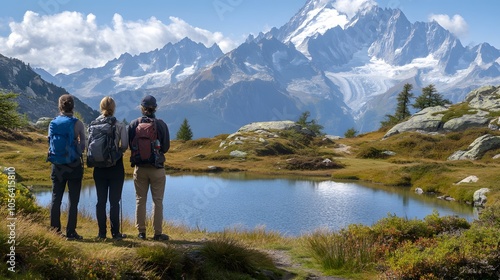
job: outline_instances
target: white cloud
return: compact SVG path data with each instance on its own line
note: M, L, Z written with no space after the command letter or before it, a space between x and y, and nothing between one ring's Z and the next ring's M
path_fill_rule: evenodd
M347 18L352 18L358 11L367 7L374 6L378 4L373 0L337 0L334 4L335 10L336 8L339 12L344 13L349 17Z
M174 43L186 37L204 44L209 47L216 42L225 53L236 46L236 43L219 32L212 32L192 26L177 17L170 17L170 24L165 24L153 17L145 21L125 21L119 13L114 15L111 26L97 26L96 21L96 16L92 14L84 15L77 12L64 12L52 15L40 15L31 11L26 11L22 22L9 22L10 34L6 37L0 37L0 53L6 56L15 57L36 67L41 67L52 73L70 73L86 67L98 67L126 52L134 55L160 48L170 42Z
M451 19L448 15L442 14L432 14L428 17L430 21L435 21L441 25L441 26L449 31L459 38L462 38L467 35L468 31L468 25L464 18L461 16L456 14Z

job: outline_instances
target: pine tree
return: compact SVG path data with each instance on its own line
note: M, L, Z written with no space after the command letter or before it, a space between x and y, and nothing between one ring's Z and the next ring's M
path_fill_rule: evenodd
M12 93L4 93L0 92L0 127L3 128L9 128L9 129L22 127L22 126L27 124L27 117L24 115L20 115L17 111L18 103L13 100L19 95Z
M316 122L314 119L310 121L306 120L310 117L310 112L305 110L296 122L296 124L300 125L303 127L308 129L313 132L317 135L323 135L323 132L321 131L324 127Z
M393 126L403 121L410 116L411 116L411 112L409 110L410 100L414 97L412 92L413 86L412 84L406 83L404 86L402 91L398 94L397 99L397 105L396 110L394 115L387 114L384 121L381 121L381 127L388 127Z
M400 122L411 116L409 109L410 102L411 100L414 96L412 92L410 91L413 89L413 85L408 83L407 82L404 86L402 91L398 94L397 101L398 101L395 114L395 118Z
M178 131L176 135L176 138L179 140L185 141L192 140L193 134L186 118L185 118Z
M451 104L450 100L444 99L442 95L438 93L433 84L430 84L430 85L422 89L422 94L418 97L416 98L415 103L413 107L421 110L430 107L439 106L443 106L447 104Z

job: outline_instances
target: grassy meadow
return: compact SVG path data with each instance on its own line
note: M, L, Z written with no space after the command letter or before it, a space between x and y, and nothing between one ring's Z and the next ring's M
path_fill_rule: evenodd
M9 271L7 262L2 263L0 277L19 279L312 279L323 275L348 279L500 279L500 232L499 161L491 158L500 151L490 151L479 161L446 161L447 157L457 150L465 149L473 140L482 135L496 133L485 129L471 129L464 132L441 135L424 135L416 133L405 133L382 140L382 131L331 141L320 138L304 138L291 132L264 145L247 143L222 149L219 144L226 139L227 135L188 141L172 141L171 149L167 154L166 171L170 173L234 172L242 171L252 174L276 176L295 175L357 180L407 188L421 188L425 191L453 197L457 201L449 203L471 203L474 190L489 188L488 201L478 220L470 223L460 218L440 216L437 212L421 220L414 220L390 215L370 226L352 225L340 231L318 230L313 233L293 238L259 228L253 230L227 229L222 232L212 232L165 223L172 241L162 242L138 239L132 221L125 221L122 231L130 236L121 241L95 239L97 228L93 213L80 213L77 231L86 238L82 241L68 241L48 229L48 209L35 207L30 188L50 188L50 164L45 161L48 144L43 131L0 131L0 166L16 168L16 273ZM9 252L9 228L0 226L0 244L3 252ZM7 216L8 193L6 187L1 188L2 215ZM229 157L229 152L236 149L249 152L245 159ZM480 179L475 183L455 184L472 174ZM325 168L319 163L328 157L333 163ZM1 186L8 185L7 175L0 175ZM86 169L84 180L92 180L91 169ZM129 178L132 174L132 169L126 164L126 173ZM388 157L384 151L391 151L396 154Z

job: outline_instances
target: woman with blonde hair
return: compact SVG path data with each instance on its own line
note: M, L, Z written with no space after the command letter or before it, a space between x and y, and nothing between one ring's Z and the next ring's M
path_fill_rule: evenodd
M110 209L110 227L112 238L118 241L127 236L120 232L120 204L125 175L123 161L123 154L126 150L128 146L128 136L125 125L117 121L114 115L116 104L112 97L107 96L102 99L100 103L100 107L101 115L89 125L89 145L87 157L87 166L94 167L93 174L97 194L96 215L99 230L97 238L105 240L107 232L107 226L106 205L109 197Z

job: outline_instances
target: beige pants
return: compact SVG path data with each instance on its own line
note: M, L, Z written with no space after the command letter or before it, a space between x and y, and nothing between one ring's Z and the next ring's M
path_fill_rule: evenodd
M136 227L139 232L146 232L146 214L147 194L150 187L151 191L153 203L153 209L152 213L153 217L153 226L155 235L162 234L163 210L163 200L166 180L165 171L163 168L159 169L152 167L138 167L136 166L134 170L134 184L136 192Z

